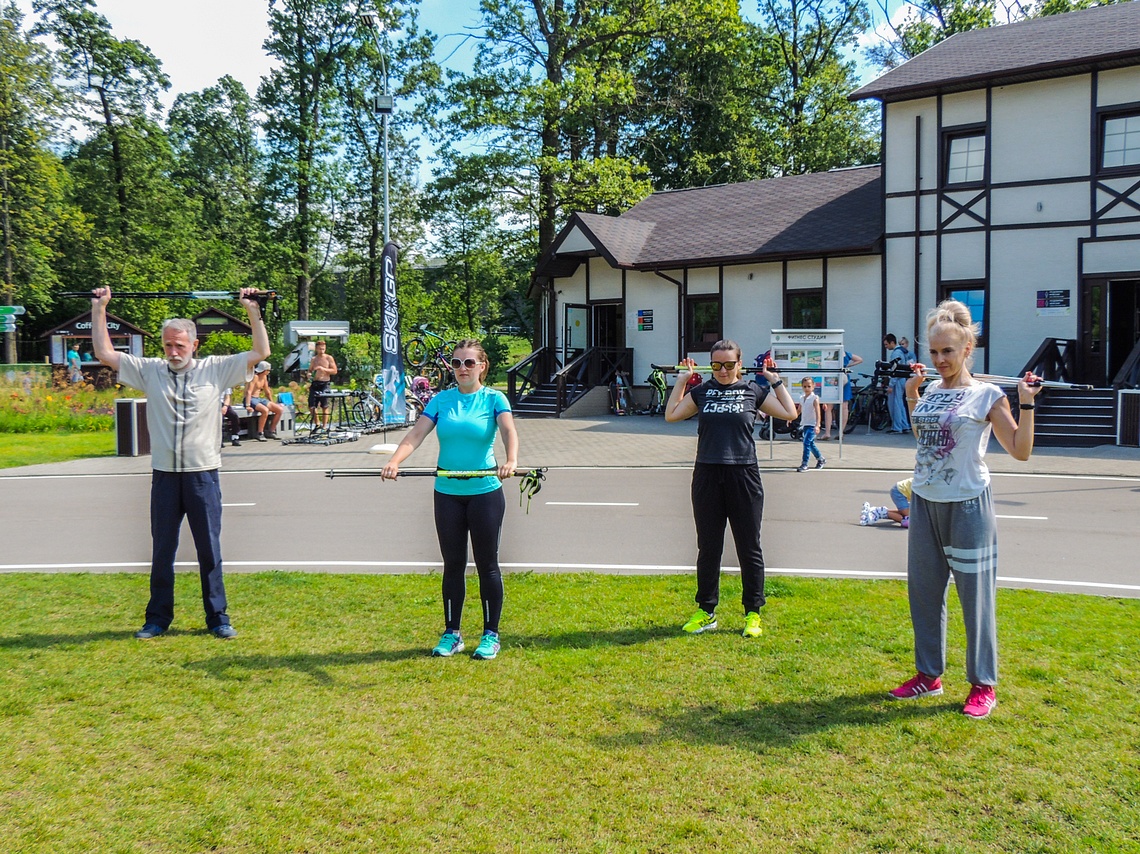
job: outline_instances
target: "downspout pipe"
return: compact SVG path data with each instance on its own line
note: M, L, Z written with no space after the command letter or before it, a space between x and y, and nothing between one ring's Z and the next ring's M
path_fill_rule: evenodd
M676 285L678 289L678 313L680 334L679 339L678 360L684 357L686 349L684 322L684 314L683 299L684 283L658 270L653 270L654 274Z

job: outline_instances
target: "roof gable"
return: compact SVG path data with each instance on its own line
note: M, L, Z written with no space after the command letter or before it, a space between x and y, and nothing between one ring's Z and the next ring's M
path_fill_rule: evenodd
M650 270L841 254L858 254L876 251L882 232L881 171L879 165L653 194L618 217L595 214L574 214L537 266L535 276L569 276L585 257L600 255L616 268Z
M887 102L911 99L991 85L1003 85L1088 72L1093 69L1140 64L1140 3L1131 1L955 34L850 94L851 101L874 98Z

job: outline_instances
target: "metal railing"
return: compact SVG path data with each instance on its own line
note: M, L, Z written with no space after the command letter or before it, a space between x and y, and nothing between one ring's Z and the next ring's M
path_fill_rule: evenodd
M1111 384L1114 389L1131 389L1140 387L1140 341L1137 342L1119 370L1113 378Z
M1030 371L1045 380L1072 383L1076 382L1075 356L1077 349L1077 341L1069 339L1045 338L1018 374L1023 376L1026 371Z
M507 370L508 398L513 406L522 398L534 391L554 374L553 354L549 347L541 347Z

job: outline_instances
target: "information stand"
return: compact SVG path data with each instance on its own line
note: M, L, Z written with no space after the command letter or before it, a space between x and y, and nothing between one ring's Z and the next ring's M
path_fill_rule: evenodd
M841 426L843 389L847 381L847 373L844 367L844 329L772 329L770 356L793 398L797 403L802 390L800 384L805 377L812 377L821 405L837 404L835 423L838 427L839 459L843 456L843 430ZM769 430L770 458L774 431Z

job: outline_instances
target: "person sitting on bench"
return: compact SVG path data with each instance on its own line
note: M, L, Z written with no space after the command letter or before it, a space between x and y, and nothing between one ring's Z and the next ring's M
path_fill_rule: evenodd
M231 443L234 447L240 447L240 419L231 403L232 393L232 389L227 389L221 400L221 410L223 418L228 424ZM223 434L222 447L225 448L225 431L223 428Z
M270 439L279 439L276 430L285 408L282 404L274 402L268 379L270 366L267 361L261 361L256 365L253 379L247 383L245 391L245 407L259 414L257 441L264 442ZM267 432L265 426L270 414L274 417Z

